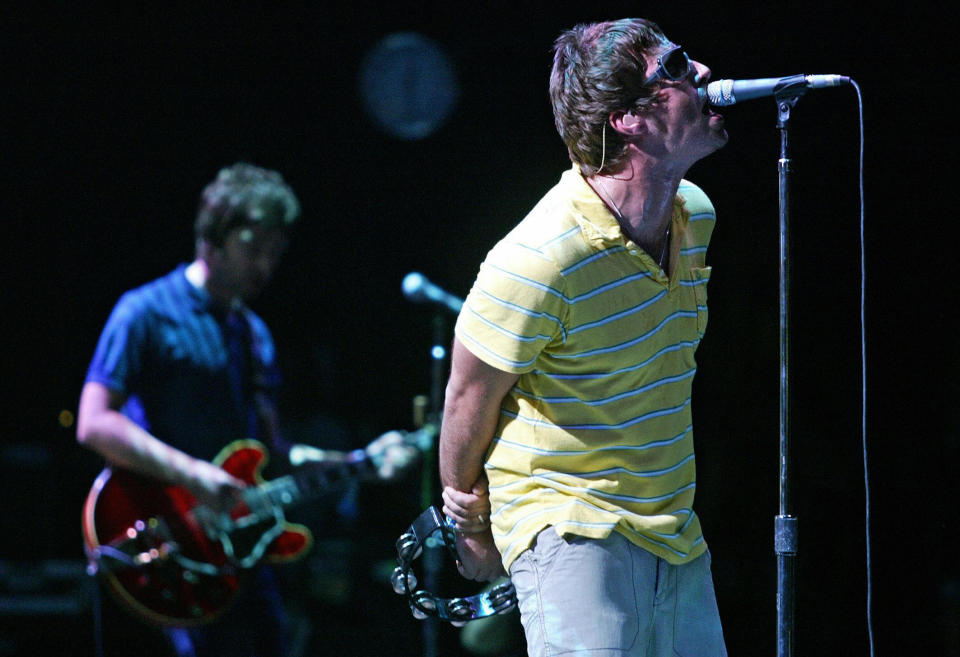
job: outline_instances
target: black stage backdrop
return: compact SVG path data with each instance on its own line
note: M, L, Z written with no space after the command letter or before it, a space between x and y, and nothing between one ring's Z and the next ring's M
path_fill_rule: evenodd
M256 307L274 330L286 382L282 404L290 436L320 445L360 446L383 430L412 427L412 398L431 391L431 349L438 312L447 342L454 317L402 297L403 275L417 270L458 297L466 296L482 257L569 165L553 126L547 95L551 43L559 31L580 22L638 14L654 19L719 79L837 72L857 79L865 96L868 421L871 477L875 630L880 654L957 654L960 599L952 512L958 443L955 321L956 281L948 188L955 129L938 73L950 70L948 20L934 11L861 9L828 3L599 3L487 4L397 2L378 7L329 2L305 9L272 4L182 9L8 8L3 47L5 283L6 404L2 462L6 507L2 548L4 609L0 654L17 654L28 644L24 628L55 626L62 614L16 604L46 591L46 580L13 577L40 564L81 562L78 510L101 461L75 445L71 417L98 332L120 293L190 259L192 217L198 193L221 166L243 159L282 171L303 202L303 223L274 283ZM792 114L792 379L795 508L800 527L797 654L867 654L863 455L861 450L859 145L857 96L850 87L809 93ZM778 311L777 134L775 103L765 98L726 109L730 144L689 172L717 205L718 223L708 262L712 265L710 329L700 349L694 406L699 467L698 508L713 555L718 594L731 655L774 653L775 565L772 528L778 500ZM319 549L298 573L308 654L420 654L420 629L374 567L392 559L393 540L421 508L421 477L415 476L394 488L361 488L352 515L327 504L315 508ZM371 49L398 32L433 46L402 66L390 57L370 60ZM83 605L73 614L72 652L92 654L90 611ZM455 630L443 629L444 654L463 654ZM370 72L386 75L366 97L361 80ZM396 131L422 130L420 139Z

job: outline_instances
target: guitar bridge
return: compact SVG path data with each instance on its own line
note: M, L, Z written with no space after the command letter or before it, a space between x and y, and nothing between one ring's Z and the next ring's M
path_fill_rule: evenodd
M146 521L138 520L124 532L123 536L108 544L98 546L92 550L87 550L90 561L88 569L92 574L102 569L107 572L112 572L120 568L140 568L161 563L175 556L179 550L179 546L174 540L164 520L156 518L151 518Z

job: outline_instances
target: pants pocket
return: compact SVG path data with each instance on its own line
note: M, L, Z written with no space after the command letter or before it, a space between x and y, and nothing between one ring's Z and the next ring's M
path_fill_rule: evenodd
M566 539L556 535L552 528L542 533L530 559L522 562L518 572L512 574L519 596L533 596L534 600L521 600L521 611L531 655L541 654L556 655L586 651L629 650L637 640L639 626L630 553L625 539L616 533L602 540L573 537ZM533 588L520 580L533 579Z

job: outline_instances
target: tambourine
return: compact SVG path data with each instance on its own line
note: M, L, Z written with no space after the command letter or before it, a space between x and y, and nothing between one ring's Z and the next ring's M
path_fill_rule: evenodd
M452 558L458 561L456 546L457 529L454 522L445 516L434 506L425 509L420 515L397 540L398 565L391 576L391 584L395 592L406 597L414 618L423 619L433 616L461 627L466 622L510 611L518 604L513 584L509 581L495 586L489 590L467 597L443 598L423 589L417 589L417 580L412 568L413 562L422 555L424 547L433 547L441 541Z

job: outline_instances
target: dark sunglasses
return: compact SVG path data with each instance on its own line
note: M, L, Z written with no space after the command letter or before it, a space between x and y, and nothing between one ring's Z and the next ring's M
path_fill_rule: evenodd
M658 81L665 79L675 81L681 80L687 76L692 67L692 63L686 53L682 50L681 46L674 46L657 58L657 70L645 80L643 84L644 87L649 86Z

